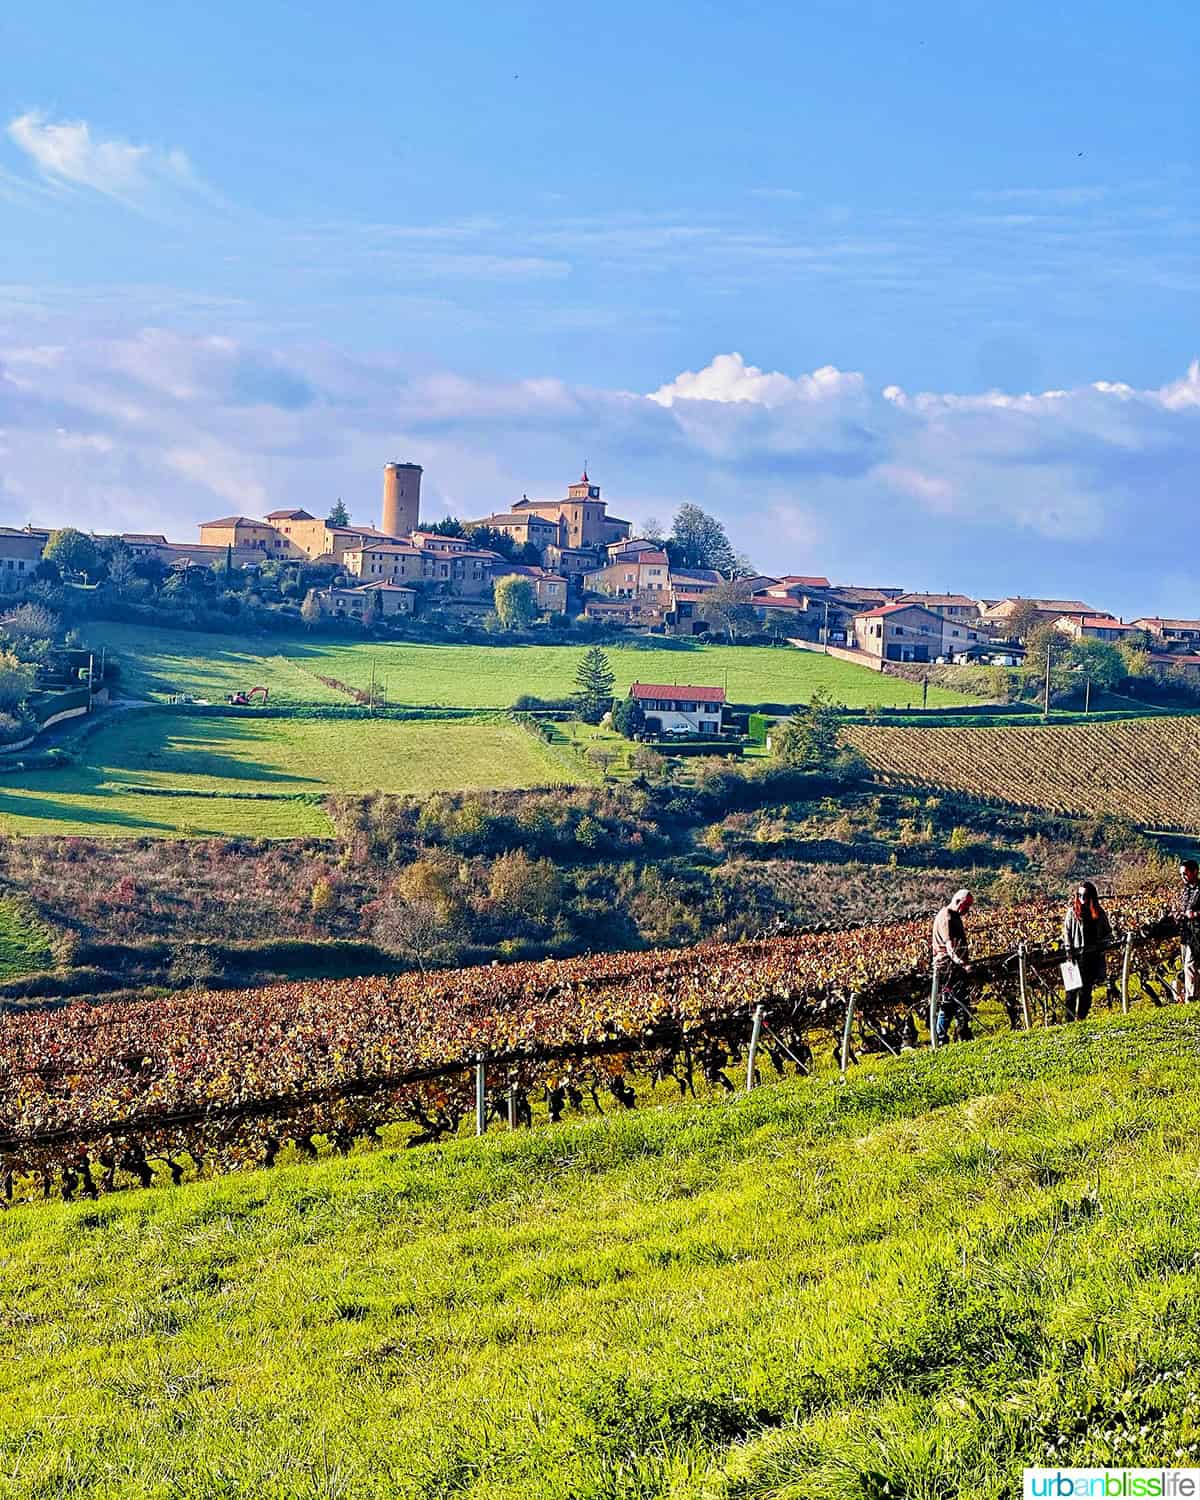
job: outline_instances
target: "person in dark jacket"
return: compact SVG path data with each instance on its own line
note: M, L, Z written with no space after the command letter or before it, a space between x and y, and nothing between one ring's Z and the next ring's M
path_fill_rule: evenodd
M1066 989L1066 1020L1072 1021L1085 1019L1090 1011L1094 988L1106 981L1105 946L1113 939L1111 924L1100 903L1095 885L1089 881L1082 881L1067 906L1063 924L1063 945L1067 960L1078 967L1080 983L1078 987Z
M1186 859L1180 864L1181 888L1179 922L1182 950L1183 976L1183 999L1189 1002L1197 998L1197 967L1200 962L1200 867L1195 859Z

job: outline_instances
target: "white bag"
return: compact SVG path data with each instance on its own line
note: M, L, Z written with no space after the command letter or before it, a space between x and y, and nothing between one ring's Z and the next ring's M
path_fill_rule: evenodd
M1069 991L1082 989L1083 985L1081 970L1077 962L1070 960L1060 965L1064 988Z

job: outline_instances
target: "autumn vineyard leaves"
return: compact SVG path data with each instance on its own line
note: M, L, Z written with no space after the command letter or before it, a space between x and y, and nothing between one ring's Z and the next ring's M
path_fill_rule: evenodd
M853 725L843 735L865 758L873 770L891 781L975 795L985 788L990 799L1053 812L1090 816L1104 812L1157 828L1200 830L1200 793L1193 768L1200 762L1200 717L1171 717L1080 724L957 728Z
M254 991L189 993L160 998L9 1013L0 1018L0 1160L6 1200L37 1190L68 1197L275 1160L284 1142L315 1156L319 1147L343 1149L392 1122L411 1122L410 1145L436 1140L453 1132L472 1107L475 1059L486 1058L489 1108L531 1124L535 1103L553 1121L573 1107L633 1107L636 1078L734 1088L729 1070L741 1060L753 1006L764 1004L763 1064L780 1072L808 1062L839 1031L849 992L858 996L858 1051L895 1050L915 1039L928 992L927 923L913 923L683 950L622 953L388 978L280 985ZM1028 946L1030 976L1044 985L1057 960L1058 908L1041 904L978 915L971 925L980 978L1001 993L1011 1019L1017 944ZM1112 901L1113 922L1134 939L1145 992L1154 994L1152 972L1168 958L1170 926L1161 896Z

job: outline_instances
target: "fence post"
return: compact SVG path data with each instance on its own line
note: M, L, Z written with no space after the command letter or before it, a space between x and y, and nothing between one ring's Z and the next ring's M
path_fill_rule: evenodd
M845 1081L848 1066L851 1030L856 1008L857 996L856 992L851 991L848 999L846 1015L841 1047L840 1062L841 1078Z
M939 973L935 960L932 973L929 1011L930 1049L937 1049L936 1019L938 1006L939 984Z
M1018 946L1018 965L1020 996L1024 1030L1029 1031L1031 1026L1028 1003L1025 951L1026 953L1025 943L1021 942Z
M475 1067L475 1136L483 1136L486 1127L485 1118L486 1099L485 1088L485 1075L486 1065L482 1056L477 1056Z
M510 1074L507 1096L507 1120L509 1131L517 1129L516 1110L516 1104L517 1088L515 1078Z
M1123 1014L1128 1014L1129 1005L1128 994L1128 985L1133 937L1132 932L1126 934L1121 976L1121 1005Z
M764 1013L764 1005L760 1001L754 1009L751 1035L747 1058L746 1087L747 1093L754 1088L756 1055L760 1039Z

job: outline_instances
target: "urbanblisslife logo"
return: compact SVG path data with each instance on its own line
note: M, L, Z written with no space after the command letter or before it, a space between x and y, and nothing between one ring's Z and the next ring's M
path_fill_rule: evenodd
M1115 1500L1127 1500L1131 1497L1200 1497L1200 1469L1104 1468L1071 1468L1065 1469L1031 1468L1024 1471L1024 1500L1060 1500L1079 1500L1083 1497L1111 1497Z

